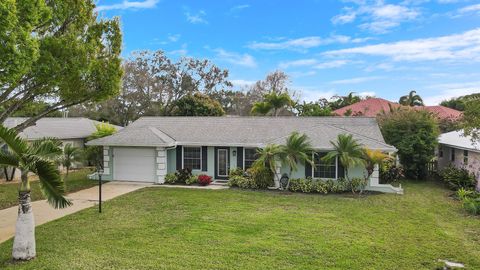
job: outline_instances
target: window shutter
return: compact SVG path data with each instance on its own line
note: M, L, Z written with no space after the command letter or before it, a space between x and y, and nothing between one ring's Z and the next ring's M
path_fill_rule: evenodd
M207 146L202 146L202 151L201 149L202 155L202 171L205 172L209 169L206 168L208 168L207 163L208 157L208 153Z
M176 169L178 170L182 169L182 146L177 146L176 151Z
M305 162L305 177L312 177L312 167L311 163L307 162Z
M243 164L244 160L243 153L243 147L237 147L237 168L239 168L243 169Z
M337 166L338 174L338 178L344 178L345 176L345 169L339 160L337 158Z

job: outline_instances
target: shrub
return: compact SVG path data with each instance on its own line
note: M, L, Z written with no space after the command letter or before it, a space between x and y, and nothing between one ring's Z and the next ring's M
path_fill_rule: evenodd
M177 180L177 178L175 174L176 173L168 173L165 177L165 183L168 184L175 184Z
M363 178L352 178L349 182L350 189L354 194L363 190L367 184L367 179Z
M190 177L186 179L185 183L186 185L190 185L195 184L199 182L198 180L199 178L195 175L194 175L190 176Z
M382 183L392 183L397 181L404 177L404 172L403 167L399 166L401 165L396 165L394 160L386 160L380 168L380 179Z
M247 170L247 175L249 175L253 182L256 187L256 188L265 189L270 186L273 186L273 177L274 177L272 173L269 169L264 166L256 166Z
M238 187L244 189L257 189L258 187L253 179L249 177L241 176L234 176L229 178L229 185L233 187Z
M212 181L212 177L207 175L199 175L197 179L198 179L198 183L202 186L206 186L210 184Z
M326 182L322 180L313 180L312 185L312 192L320 193L325 194L329 193L328 192L328 190Z
M480 193L472 190L468 190L463 188L461 188L456 192L457 196L462 202L463 208L469 213L473 215L480 215Z
M191 169L181 169L175 172L176 179L177 177L176 183L185 184L190 177L192 176Z
M350 189L349 184L347 180L343 178L340 178L336 180L329 179L325 181L325 183L327 190L328 193L339 193L347 191Z
M241 168L237 167L238 168L232 169L229 171L229 177L238 176L246 176L246 172Z
M476 182L475 176L467 170L463 168L460 169L453 166L448 166L440 172L440 176L450 189L454 190L458 190L462 188L467 189L474 189Z

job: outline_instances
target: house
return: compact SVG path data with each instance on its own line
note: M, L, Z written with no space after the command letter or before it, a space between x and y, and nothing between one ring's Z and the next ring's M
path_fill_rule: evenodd
M450 165L452 165L458 168L464 168L476 175L477 181L477 190L480 190L480 143L473 143L471 136L464 136L463 131L453 131L447 133L441 134L439 138L439 147L437 152L438 164L438 169L440 170Z
M32 141L47 137L57 138L65 145L69 143L76 147L83 148L86 142L86 138L96 131L96 127L100 122L81 117L65 118L45 117L38 120L34 125L27 128L20 133L21 137L29 141ZM25 117L10 117L4 122L4 126L12 128L29 119ZM118 130L123 127L115 126Z
M369 98L358 102L338 109L333 112L336 115L342 116L346 115L374 117L384 112L388 112L392 109L396 109L400 107L411 108L418 110L424 110L428 111L432 113L442 120L456 120L460 118L462 114L461 112L444 106L420 106L410 107L401 105L397 103L393 102L380 98Z
M307 177L336 179L344 176L344 170L339 162L325 163L320 158L333 148L330 141L335 141L339 134L350 134L366 147L387 152L395 152L395 148L385 143L375 118L360 117L356 118L332 117L142 117L114 135L90 141L87 145L104 146L104 180L144 181L162 184L166 174L184 168L191 168L194 174L207 174L217 180L227 180L230 169L239 168L248 169L255 160L257 149L271 143L282 144L293 131L304 133L309 137L314 148L318 150L319 155L315 160L315 166L299 164L298 170L292 173L293 178ZM401 192L401 190L390 185L378 185L378 169L370 180L368 189L387 192ZM364 177L365 168L359 167L348 170L351 177ZM288 173L288 168L279 166L278 174Z

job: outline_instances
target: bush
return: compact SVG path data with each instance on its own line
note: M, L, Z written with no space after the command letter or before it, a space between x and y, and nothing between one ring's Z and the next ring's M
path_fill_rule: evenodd
M354 194L358 192L363 191L363 190L367 184L367 179L363 178L352 178L349 182L350 189Z
M249 177L241 176L234 176L229 178L229 185L232 187L238 187L244 189L257 189L258 187L253 179Z
M404 171L402 166L396 164L394 160L386 160L382 165L379 172L380 180L383 183L387 183L387 184L395 182L399 180L404 177Z
M265 189L274 184L273 179L274 176L270 170L264 166L256 166L247 170L247 174L252 180L255 184L256 188Z
M343 178L338 178L340 179L336 180L329 179L325 181L326 186L328 194L329 193L341 193L349 190L349 184L347 180Z
M229 177L238 176L246 176L246 172L242 169L238 167L234 169L231 169L229 172Z
M290 182L289 190L293 192L314 193L328 194L329 193L340 193L350 189L347 181L341 177L337 180L328 179L327 180L307 178L305 179L291 179Z
M206 186L210 184L212 181L212 177L207 175L199 175L197 179L198 179L198 183L202 186Z
M192 175L191 169L181 169L175 172L176 179L176 183L183 184L185 184L187 181Z
M194 175L190 176L190 177L186 179L185 183L186 185L190 185L195 184L199 182L198 179L199 178L195 175Z
M312 185L312 192L320 193L325 194L329 193L328 192L328 190L326 182L322 180L313 180Z
M480 193L472 190L467 190L463 188L461 188L456 192L457 196L462 202L463 208L469 213L473 215L480 215Z
M458 190L462 188L467 189L474 189L476 182L475 176L467 170L463 168L460 169L453 166L448 166L440 172L440 176L442 180L446 183L449 188L453 190Z
M175 184L177 180L177 178L175 174L176 173L168 173L165 177L165 183L168 184Z

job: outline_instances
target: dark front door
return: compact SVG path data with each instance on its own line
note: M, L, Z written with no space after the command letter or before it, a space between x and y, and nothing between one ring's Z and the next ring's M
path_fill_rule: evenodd
M229 165L229 148L227 147L216 147L215 150L215 179L228 179Z

